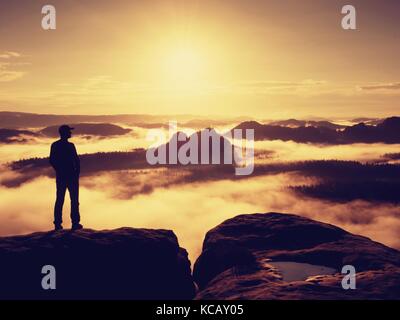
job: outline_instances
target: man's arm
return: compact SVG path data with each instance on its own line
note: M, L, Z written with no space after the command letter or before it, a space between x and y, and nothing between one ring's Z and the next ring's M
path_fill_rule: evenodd
M51 165L54 169L55 171L56 169L56 163L55 148L53 143L51 146L49 161Z
M80 161L77 151L75 147L75 145L73 145L74 161L74 165L78 175L80 174Z

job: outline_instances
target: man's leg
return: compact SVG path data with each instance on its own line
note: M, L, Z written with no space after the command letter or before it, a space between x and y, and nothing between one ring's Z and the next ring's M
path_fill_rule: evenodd
M69 192L71 201L71 217L72 225L75 226L79 225L80 220L79 205L79 177L74 177L69 180L68 187Z
M56 179L56 190L57 188L56 195L56 200L54 208L54 223L55 227L61 227L62 223L62 210L64 202L65 194L67 186L66 180L62 178L58 177Z

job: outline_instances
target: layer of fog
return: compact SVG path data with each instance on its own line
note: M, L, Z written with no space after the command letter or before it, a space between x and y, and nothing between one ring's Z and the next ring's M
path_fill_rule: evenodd
M327 159L348 160L354 160L364 162L379 160L385 153L397 153L400 149L400 145L396 144L361 144L330 146L321 146L310 144L303 144L290 141L286 142L278 140L273 141L263 141L255 142L255 149L261 151L267 151L273 153L274 157L269 157L263 160L272 161L323 160ZM146 139L148 129L133 127L132 133L122 136L102 138L98 138L94 137L90 139L79 137L74 137L70 140L76 145L77 149L80 154L101 152L124 151L128 151L138 148L149 148L154 142ZM30 143L12 144L0 144L0 163L4 163L34 157L48 157L50 146L54 139L46 138L38 138ZM162 143L167 142L169 135L168 130L163 129L165 139ZM180 128L185 132L190 132L185 128Z
M284 188L295 181L300 184L310 182L298 176L284 174L254 178L240 181L224 181L179 185L167 188L156 188L150 194L143 193L130 198L118 196L123 182L119 184L118 179L123 179L123 175L104 174L93 179L89 177L82 179L81 196L81 205L82 221L85 227L96 229L111 229L125 226L134 227L172 229L177 235L181 246L187 249L193 262L200 252L203 240L206 232L223 221L238 214L275 211L299 214L318 220L334 224L354 233L363 235L393 247L400 248L400 241L398 237L400 230L400 212L396 206L356 201L345 204L340 204L299 197ZM52 229L52 213L55 194L55 182L49 178L41 177L16 189L0 188L0 235L10 235ZM67 203L64 209L65 226L70 226ZM154 176L147 179L158 179ZM40 197L37 195L40 189Z
M151 170L144 174L129 177L137 173L124 171L81 178L81 202L82 222L87 227L95 229L110 229L124 226L171 229L176 233L182 246L188 249L192 262L200 252L205 233L223 221L238 214L272 211L294 213L337 225L355 233L364 235L393 247L400 248L400 211L398 206L357 201L341 204L300 197L287 190L287 185L311 183L302 177L286 174L258 177L235 181L228 180L171 185L172 176L161 176L158 171ZM40 177L17 188L0 187L0 235L12 235L52 229L52 213L55 194L55 182L47 177ZM364 144L333 146L320 146L278 141L264 141L255 143L256 149L271 152L262 161L268 162L327 159L373 161L380 158L383 154L399 152L399 145L372 144ZM133 128L133 132L124 136L88 139L80 137L72 137L80 154L87 153L117 151L126 151L141 147L147 147L152 143L146 140L147 129ZM29 143L0 145L0 163L26 158L48 156L50 145L53 139L41 138ZM65 225L69 227L68 203L64 210ZM9 177L16 173L1 170L2 177ZM167 138L168 131L164 130Z

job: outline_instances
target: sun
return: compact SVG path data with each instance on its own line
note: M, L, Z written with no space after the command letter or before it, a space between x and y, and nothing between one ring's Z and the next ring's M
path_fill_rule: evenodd
M198 48L186 46L177 46L166 51L164 56L162 69L163 77L169 84L171 86L182 89L194 88L204 80L204 76L207 70L207 64L204 56Z
M220 67L220 62L223 61L220 48L215 45L214 42L200 35L189 39L187 36L180 34L173 34L159 39L153 39L146 51L143 61L145 66L144 72L152 85L161 95L186 98L189 96L204 96L218 86L223 73Z

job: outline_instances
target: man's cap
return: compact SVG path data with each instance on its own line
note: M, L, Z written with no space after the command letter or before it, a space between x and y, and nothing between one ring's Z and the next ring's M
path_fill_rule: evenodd
M74 128L67 125L61 125L58 130L60 134L64 133L69 132L74 129Z

